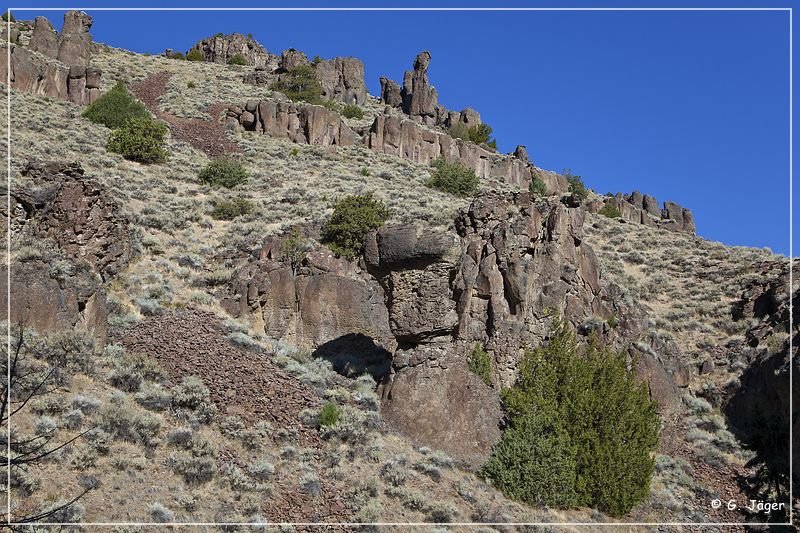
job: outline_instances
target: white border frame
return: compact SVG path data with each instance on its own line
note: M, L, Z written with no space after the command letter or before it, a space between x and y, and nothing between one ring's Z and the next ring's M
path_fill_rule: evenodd
M683 11L693 12L734 11L780 11L789 13L789 296L789 479L788 523L738 522L664 522L510 522L494 523L472 522L439 523L435 522L385 522L371 523L349 522L193 522L158 523L150 522L97 522L63 523L39 522L28 524L11 521L11 470L9 465L6 477L7 517L9 521L2 524L9 526L136 526L144 527L193 526L199 527L224 525L233 526L295 526L318 527L341 526L349 527L382 526L418 527L423 526L572 526L614 527L625 526L670 526L674 527L691 526L791 526L793 515L792 494L793 456L792 452L793 434L793 370L793 337L792 333L793 315L792 293L793 279L793 96L793 7L627 7L469 7L465 8L449 7L257 7L203 8L177 7L48 7L24 8L8 7L7 12L7 104L7 212L11 213L11 70L10 18L13 11L167 11L323 11L430 12L441 11L480 12L489 11L510 12L545 11L652 11L656 12ZM10 323L11 309L11 236L9 215L7 219L6 238L7 282L7 322ZM11 334L7 334L7 383L10 383ZM6 456L10 458L10 437L11 419L9 415ZM10 402L10 388L7 387L7 397Z

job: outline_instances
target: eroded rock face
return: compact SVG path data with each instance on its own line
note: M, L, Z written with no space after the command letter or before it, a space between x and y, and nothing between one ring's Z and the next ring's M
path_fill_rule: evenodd
M223 300L224 307L235 316L247 317L271 338L284 340L298 346L310 349L334 352L347 345L354 344L364 347L362 341L368 339L374 343L372 353L363 354L368 358L388 357L394 347L394 340L388 325L389 317L384 302L384 293L379 284L367 276L360 275L347 261L335 258L326 248L309 253L302 267L294 269L278 259L279 241L269 240L265 245L259 260L242 267L236 274L230 295Z
M43 17L36 18L28 48L12 45L9 64L7 54L3 52L0 59L0 76L5 80L10 74L11 84L14 89L39 95L68 100L79 105L89 104L100 96L100 80L101 72L98 68L90 66L92 39L89 30L92 24L92 18L84 12L70 11L65 14L62 34L56 33L49 21ZM2 46L7 46L4 40Z
M225 64L237 54L244 58L247 65L256 66L265 66L275 61L273 56L263 46L253 39L238 33L227 35L219 34L200 40L190 50L199 50L203 55L205 61L214 63Z
M103 343L107 336L107 317L105 292L100 280L88 265L61 259L54 255L22 262L14 261L11 265L11 284L8 290L6 282L9 268L5 265L0 266L0 305L7 306L7 290L11 294L11 323L20 323L37 331L44 332L58 331L78 327L86 330ZM58 269L54 268L55 261L61 261Z
M131 232L115 201L97 182L83 178L83 169L76 164L66 165L58 163L32 163L23 171L23 175L31 179L32 186L12 191L12 201L24 211L21 230L32 236L52 239L69 258L86 263L106 281L111 279L126 267L132 256Z
M456 161L474 170L477 176L483 179L494 178L526 189L533 176L538 175L545 183L548 194L564 192L568 189L567 179L554 173L536 169L528 159L515 156L497 154L473 143L454 138L444 133L430 129L401 116L378 115L369 132L367 140L368 147L374 151L404 158L419 164L428 164L436 159L443 158L449 161Z
M650 385L651 393L666 412L676 406L678 368L667 363L672 348L646 336L647 317L643 309L622 301L622 293L601 282L594 252L583 240L584 208L568 206L556 197L534 199L530 193L486 192L456 216L455 232L426 230L410 225L388 225L368 234L362 263L352 264L315 251L308 255L297 273L279 260L279 243L265 243L260 260L241 269L225 307L255 320L270 336L318 347L353 334L374 340L391 360L391 371L380 386L384 416L391 425L419 443L438 447L470 467L484 463L500 435L502 419L498 390L513 385L525 345L540 346L546 338L555 315L567 319L582 336L597 333L618 349L628 349L635 340L643 340L633 369ZM468 357L476 343L483 345L492 358L493 388L467 371ZM620 320L614 329L606 321L619 312ZM586 324L601 324L600 330Z
M282 52L278 66L279 70L284 71L292 70L299 66L308 64L308 59L304 53L295 49L287 49Z
M320 81L323 91L323 97L329 100L334 100L349 104L364 105L367 93L364 78L364 66L361 60L351 57L338 57L333 59L318 62L315 67L317 77Z
M349 146L355 143L355 134L344 122L339 114L324 107L308 104L297 104L288 102L262 101L250 100L243 106L229 106L227 115L228 119L248 130L264 133L277 138L288 139L295 143L325 146Z
M126 266L132 254L131 236L127 223L111 198L97 183L83 178L83 170L76 164L49 163L28 165L23 174L31 180L28 184L11 191L11 213L1 210L10 223L12 242L11 285L7 289L5 265L0 280L0 302L5 306L6 289L11 293L11 320L42 331L60 330L78 326L86 329L102 342L106 337L106 314L104 283ZM49 244L38 254L15 252L32 240Z
M669 230L696 234L696 226L691 211L673 202L666 201L662 209L653 196L644 195L637 190L628 195L618 194L612 197L604 197L602 201L589 203L588 207L591 212L598 212L606 205L612 205L620 211L621 218L630 222L644 224L653 227L659 227Z
M64 22L61 34L59 38L59 44L58 53L56 59L61 62L69 66L88 66L90 62L92 38L89 32L93 22L91 17L84 12L76 11L73 10L66 13L64 17Z

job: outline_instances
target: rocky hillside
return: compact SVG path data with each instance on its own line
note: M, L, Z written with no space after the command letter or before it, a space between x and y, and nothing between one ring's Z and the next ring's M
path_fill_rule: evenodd
M205 37L187 52L144 55L92 42L90 16L70 11L59 33L46 18L11 23L11 64L2 52L0 79L11 78L11 203L1 208L11 230L9 294L12 374L44 376L45 389L21 379L11 390L20 408L11 421L13 457L36 457L27 440L31 434L52 451L32 464L12 461L13 516L64 522L607 522L706 522L783 521L783 515L711 506L713 499L788 501L789 376L795 369L788 342L797 347L798 324L790 324L788 306L799 290L788 282L788 259L765 251L705 241L688 208L638 192L600 196L568 174L538 168L523 145L507 155L495 149L476 110L447 110L426 74L432 54L421 52L401 83L381 77L381 95L367 94L363 64L356 58L311 59L300 50L272 51L240 34ZM657 405L662 428L648 497L618 519L587 507L556 510L509 500L480 473L509 422L501 394L516 383L527 347L544 346L555 320L565 319L583 344L595 338L619 352ZM152 117L167 126L166 163L141 164L107 149L113 131L81 114L121 80ZM365 234L353 259L334 252L323 230L341 198L368 193L388 207L388 220ZM440 160L474 174L480 186L463 196L429 186ZM220 155L234 159L248 177L228 190L197 178ZM301 72L318 90L312 102L286 96ZM477 350L487 355L483 375L472 364ZM236 216L221 216L221 206L248 206Z

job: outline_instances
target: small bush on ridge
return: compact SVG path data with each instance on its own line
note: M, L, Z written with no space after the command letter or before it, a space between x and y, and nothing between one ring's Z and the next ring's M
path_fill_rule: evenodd
M362 252L367 233L382 226L390 216L389 210L383 202L374 198L372 192L361 195L352 195L344 198L335 203L333 214L323 226L321 231L322 241L328 243L332 251L337 255L352 259Z
M479 180L473 170L457 162L449 162L443 159L437 159L431 163L432 170L431 177L426 183L427 186L462 197L468 197L473 195L478 192Z

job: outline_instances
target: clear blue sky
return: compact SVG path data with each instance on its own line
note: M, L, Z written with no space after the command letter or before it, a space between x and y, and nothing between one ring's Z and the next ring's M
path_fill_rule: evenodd
M200 38L219 32L249 32L271 52L294 47L314 57L355 56L364 61L369 92L377 95L382 74L400 81L418 51L428 49L433 56L429 76L439 92L440 102L451 109L473 106L492 127L502 152L524 143L536 165L553 170L570 169L599 192L639 190L693 209L700 236L730 244L766 247L783 254L789 254L789 12L628 12L259 12L103 12L87 10L95 19L94 40L140 52L161 53L166 47L185 51ZM654 7L654 2L574 1L573 7ZM63 12L16 12L19 19L45 13L60 28ZM304 6L392 6L387 3L329 3ZM795 2L771 3L751 1L750 7L798 7ZM171 6L220 6L226 3L196 0ZM707 3L703 6L749 6L737 1ZM54 2L30 2L25 7L59 7ZM84 1L81 7L113 6L110 2ZM466 0L437 6L480 6ZM659 6L679 7L692 4L664 1ZM141 2L126 5L142 7L167 3ZM547 5L517 2L505 6ZM394 3L406 7L431 3ZM795 231L795 250L800 239Z

